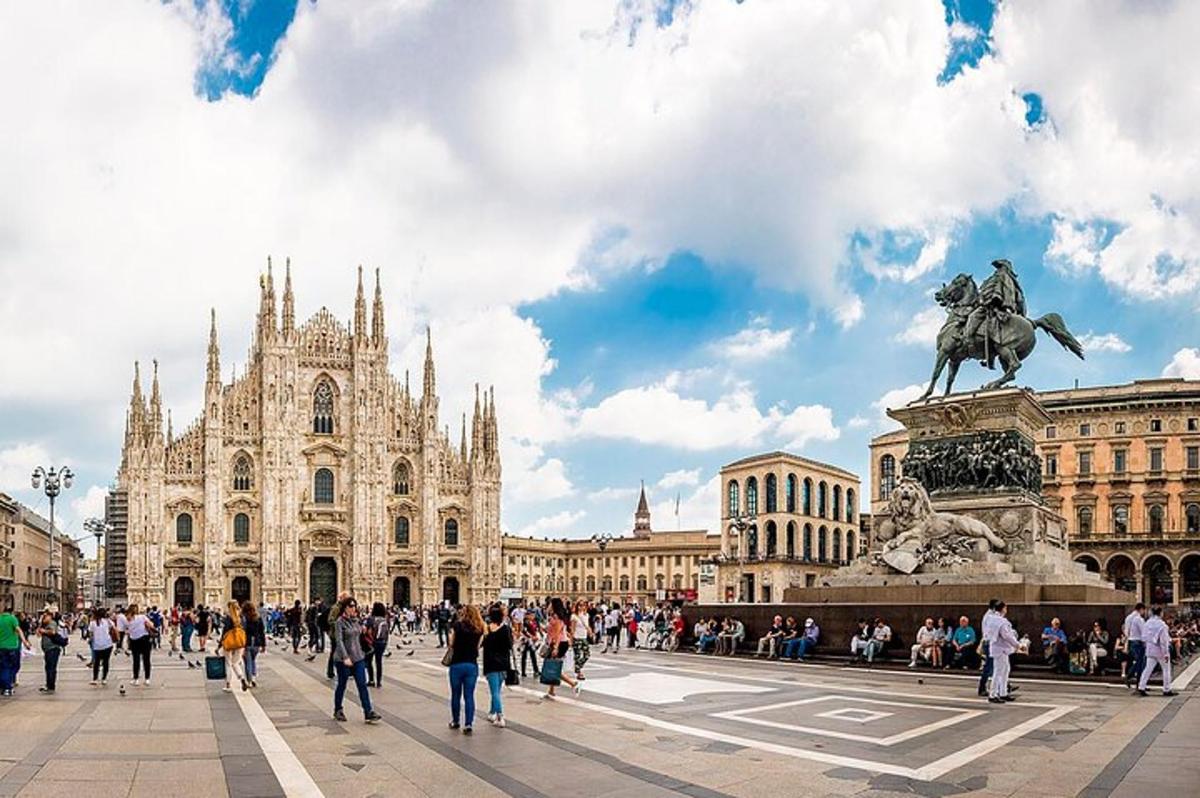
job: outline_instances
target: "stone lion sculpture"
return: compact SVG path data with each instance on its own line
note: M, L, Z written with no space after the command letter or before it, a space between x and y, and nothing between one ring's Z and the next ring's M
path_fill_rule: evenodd
M935 511L924 487L913 478L902 478L892 493L888 506L889 517L881 523L878 538L886 541L882 551L885 558L888 553L901 549L927 551L942 545L960 546L965 543L971 548L1003 552L1006 548L1006 542L986 524L971 517Z

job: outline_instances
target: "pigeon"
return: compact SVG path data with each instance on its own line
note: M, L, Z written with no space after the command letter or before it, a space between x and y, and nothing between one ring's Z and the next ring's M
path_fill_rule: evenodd
M177 655L182 662L184 660L184 656L182 652Z
M76 656L79 660L80 661L86 663L87 661L84 656L80 653L76 652Z
M306 662L311 662L316 659L316 654L309 654L305 659Z
M412 656L415 654L415 650L409 650L406 655L407 656L411 657Z
M123 683L119 685L119 693L121 696L125 696L126 692L124 684Z
M392 652L391 651L387 651L389 652L386 652L385 657L391 658L390 657L392 656Z
M196 666L193 662L189 661L187 663L189 669L194 669L197 667Z

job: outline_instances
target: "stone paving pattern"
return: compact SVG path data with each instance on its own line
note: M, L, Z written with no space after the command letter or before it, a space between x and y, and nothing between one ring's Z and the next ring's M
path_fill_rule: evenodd
M347 723L333 722L323 657L311 663L276 646L260 660L260 686L250 693L325 796L554 796L623 798L688 795L696 798L853 795L1123 796L1200 794L1200 706L1190 688L1174 700L1134 697L1121 688L1024 684L1022 702L1073 705L1078 708L931 782L820 762L686 733L690 727L814 751L900 762L945 755L1035 714L1031 707L1009 706L891 747L790 732L708 717L714 711L779 703L796 695L851 694L846 688L872 689L861 696L883 700L900 693L947 706L988 710L986 702L974 702L974 682L899 674L643 653L596 656L581 700L542 701L533 679L504 697L510 728L497 730L486 723L487 687L481 678L476 693L478 718L471 738L447 729L446 684L437 649L415 640L416 655L397 649L385 663L385 687L372 693L384 722L369 727L348 691ZM0 702L0 796L167 796L252 798L285 795L269 760L236 698L178 659L156 652L153 687L130 686L130 659L117 655L107 688L89 687L90 674L74 657L77 639L63 662L57 695L40 696L40 659L26 661L17 697ZM682 704L651 705L603 692L610 679L648 672L665 684L677 673L745 684L776 684L775 692L691 696ZM771 710L761 717L793 723L787 710ZM889 734L904 725L894 716L878 727ZM680 725L684 730L649 725L638 717Z

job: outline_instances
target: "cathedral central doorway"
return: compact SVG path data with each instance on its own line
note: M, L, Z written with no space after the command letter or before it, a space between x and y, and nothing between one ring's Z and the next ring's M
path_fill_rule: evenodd
M231 591L231 598L240 603L250 600L251 592L251 582L249 578L245 576L237 576L232 580Z
M453 605L459 604L459 580L455 577L446 577L443 582L443 599Z
M315 557L310 565L309 584L309 603L315 602L318 598L323 599L326 605L332 605L337 597L337 565L334 559L330 557Z
M411 583L408 577L401 576L395 578L393 582L392 604L404 608L409 607L411 602Z
M174 604L183 609L191 609L194 605L195 588L192 578L184 576L176 579L174 585Z

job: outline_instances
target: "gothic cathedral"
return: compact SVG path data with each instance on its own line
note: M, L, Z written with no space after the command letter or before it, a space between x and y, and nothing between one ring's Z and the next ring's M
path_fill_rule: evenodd
M333 598L341 591L352 591L360 601L426 605L442 600L480 603L497 597L502 577L500 514L501 471L494 394L476 395L469 438L464 416L459 446L452 445L448 429L440 428L431 338L428 334L421 396L416 397L388 372L388 345L378 273L369 327L360 268L352 332L325 308L297 328L289 262L277 325L274 284L268 259L249 365L226 385L221 379L214 310L208 353L203 415L176 438L168 415L165 432L156 363L149 402L144 400L136 364L118 483L128 498L128 597L144 605L222 604L230 598L277 604Z

